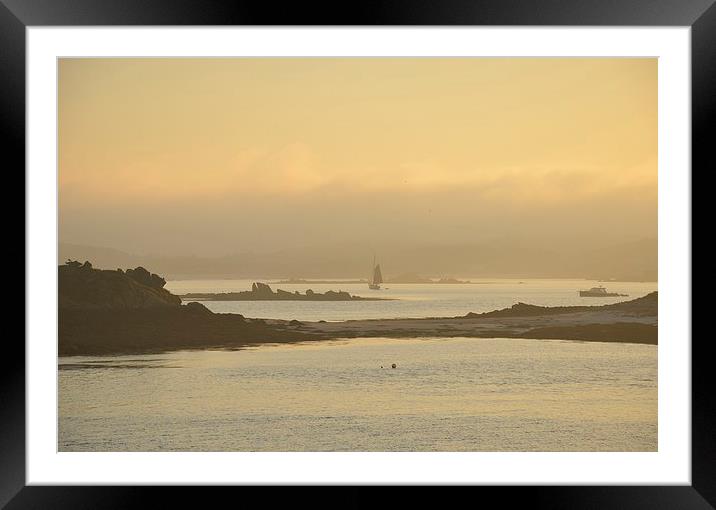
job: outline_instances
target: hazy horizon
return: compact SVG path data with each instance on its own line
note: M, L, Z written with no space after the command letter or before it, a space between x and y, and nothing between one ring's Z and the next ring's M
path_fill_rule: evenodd
M370 264L375 255L388 279L411 273L426 277L493 278L562 278L617 279L627 281L657 281L658 273L657 239L643 239L632 242L598 247L575 245L566 250L559 251L522 242L492 241L484 244L440 245L385 245L379 253L358 244L338 244L331 246L302 246L280 251L229 253L214 257L201 257L189 254L170 256L130 253L118 249L59 243L59 264L69 259L84 261L89 260L97 268L110 269L143 266L170 279L183 278L311 278L316 279L339 278L367 278L371 272Z
M400 246L519 245L534 247L531 257L546 257L657 238L657 59L601 58L211 58L207 59L59 59L59 235L62 243L115 248L130 253L163 256L221 257L229 254L291 252L316 246L336 251L347 244L367 253L395 252ZM443 273L460 273L454 268L442 268Z

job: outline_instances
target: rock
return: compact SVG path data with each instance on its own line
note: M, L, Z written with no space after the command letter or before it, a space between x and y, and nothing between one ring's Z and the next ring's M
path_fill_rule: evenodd
M252 283L252 292L260 296L265 296L272 295L273 292L270 286L266 284L258 282Z
M126 275L138 282L149 287L160 289L166 284L166 280L155 274L151 273L144 268L140 266L134 269L127 269Z
M162 288L165 286L166 282L165 278L160 277L157 275L152 273L151 276L151 286L155 288Z
M125 273L115 270L104 270L94 269L89 261L82 264L71 262L58 268L58 303L60 308L76 308L136 309L162 307L176 307L181 305L181 299L164 289L165 280L157 275L153 275L143 268L130 269Z
M213 313L204 305L200 303L196 302L190 302L183 305L187 310L193 313L205 315L213 315Z

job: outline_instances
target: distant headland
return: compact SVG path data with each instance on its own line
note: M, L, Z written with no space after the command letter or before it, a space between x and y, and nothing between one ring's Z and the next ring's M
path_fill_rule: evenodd
M353 279L337 280L325 279L327 280L318 279L310 280L312 279L294 278L288 278L290 279L280 280L271 283L278 284L303 285L308 284L367 284L369 280L365 279Z
M405 273L392 277L386 278L386 283L399 284L468 284L473 282L469 281L443 277L438 279L430 278L422 276L416 273Z
M466 280L461 280L454 278L445 277L441 278L431 278L422 276L417 273L405 273L395 276L386 278L384 283L401 284L465 284L476 283ZM279 284L364 284L368 283L368 279L336 280L307 279L297 278L289 278L291 279L281 280L274 283Z

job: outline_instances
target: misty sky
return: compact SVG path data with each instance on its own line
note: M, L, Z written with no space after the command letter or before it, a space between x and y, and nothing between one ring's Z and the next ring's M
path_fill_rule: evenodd
M298 245L341 243L364 244L375 249L390 243L481 243L496 239L518 239L568 246L578 243L608 243L657 236L657 59L466 58L239 58L235 59L61 59L59 65L59 156L60 242L114 247L136 253L217 255L235 252L285 249Z

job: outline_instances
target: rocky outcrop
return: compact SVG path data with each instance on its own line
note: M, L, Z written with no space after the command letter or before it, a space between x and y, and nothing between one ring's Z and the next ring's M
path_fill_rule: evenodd
M140 284L156 289L162 289L166 283L165 279L155 274L151 273L144 268L140 266L134 269L127 269L125 274Z
M295 331L287 331L288 326L276 326L262 321L246 319L241 314L215 314L200 303L192 302L182 305L181 299L164 289L165 280L141 267L127 270L95 270L89 262L69 261L58 268L59 284L58 346L60 355L85 355L142 352L155 352L178 349L205 348L217 346L240 347L252 342L284 342L312 338ZM258 284L254 290L259 293L272 293L269 287Z
M384 298L366 298L352 295L344 291L333 291L329 290L324 293L317 293L309 289L304 294L300 294L298 291L290 292L280 289L274 292L269 285L262 283L256 282L252 284L252 291L221 293L193 293L182 295L181 299L192 299L212 301L258 301L271 300L294 301L353 301L376 300L384 300Z
M60 309L139 309L181 306L181 299L164 289L165 280L141 267L129 269L125 272L120 269L114 270L95 270L89 262L82 264L76 261L69 261L64 265L58 267L58 301Z

